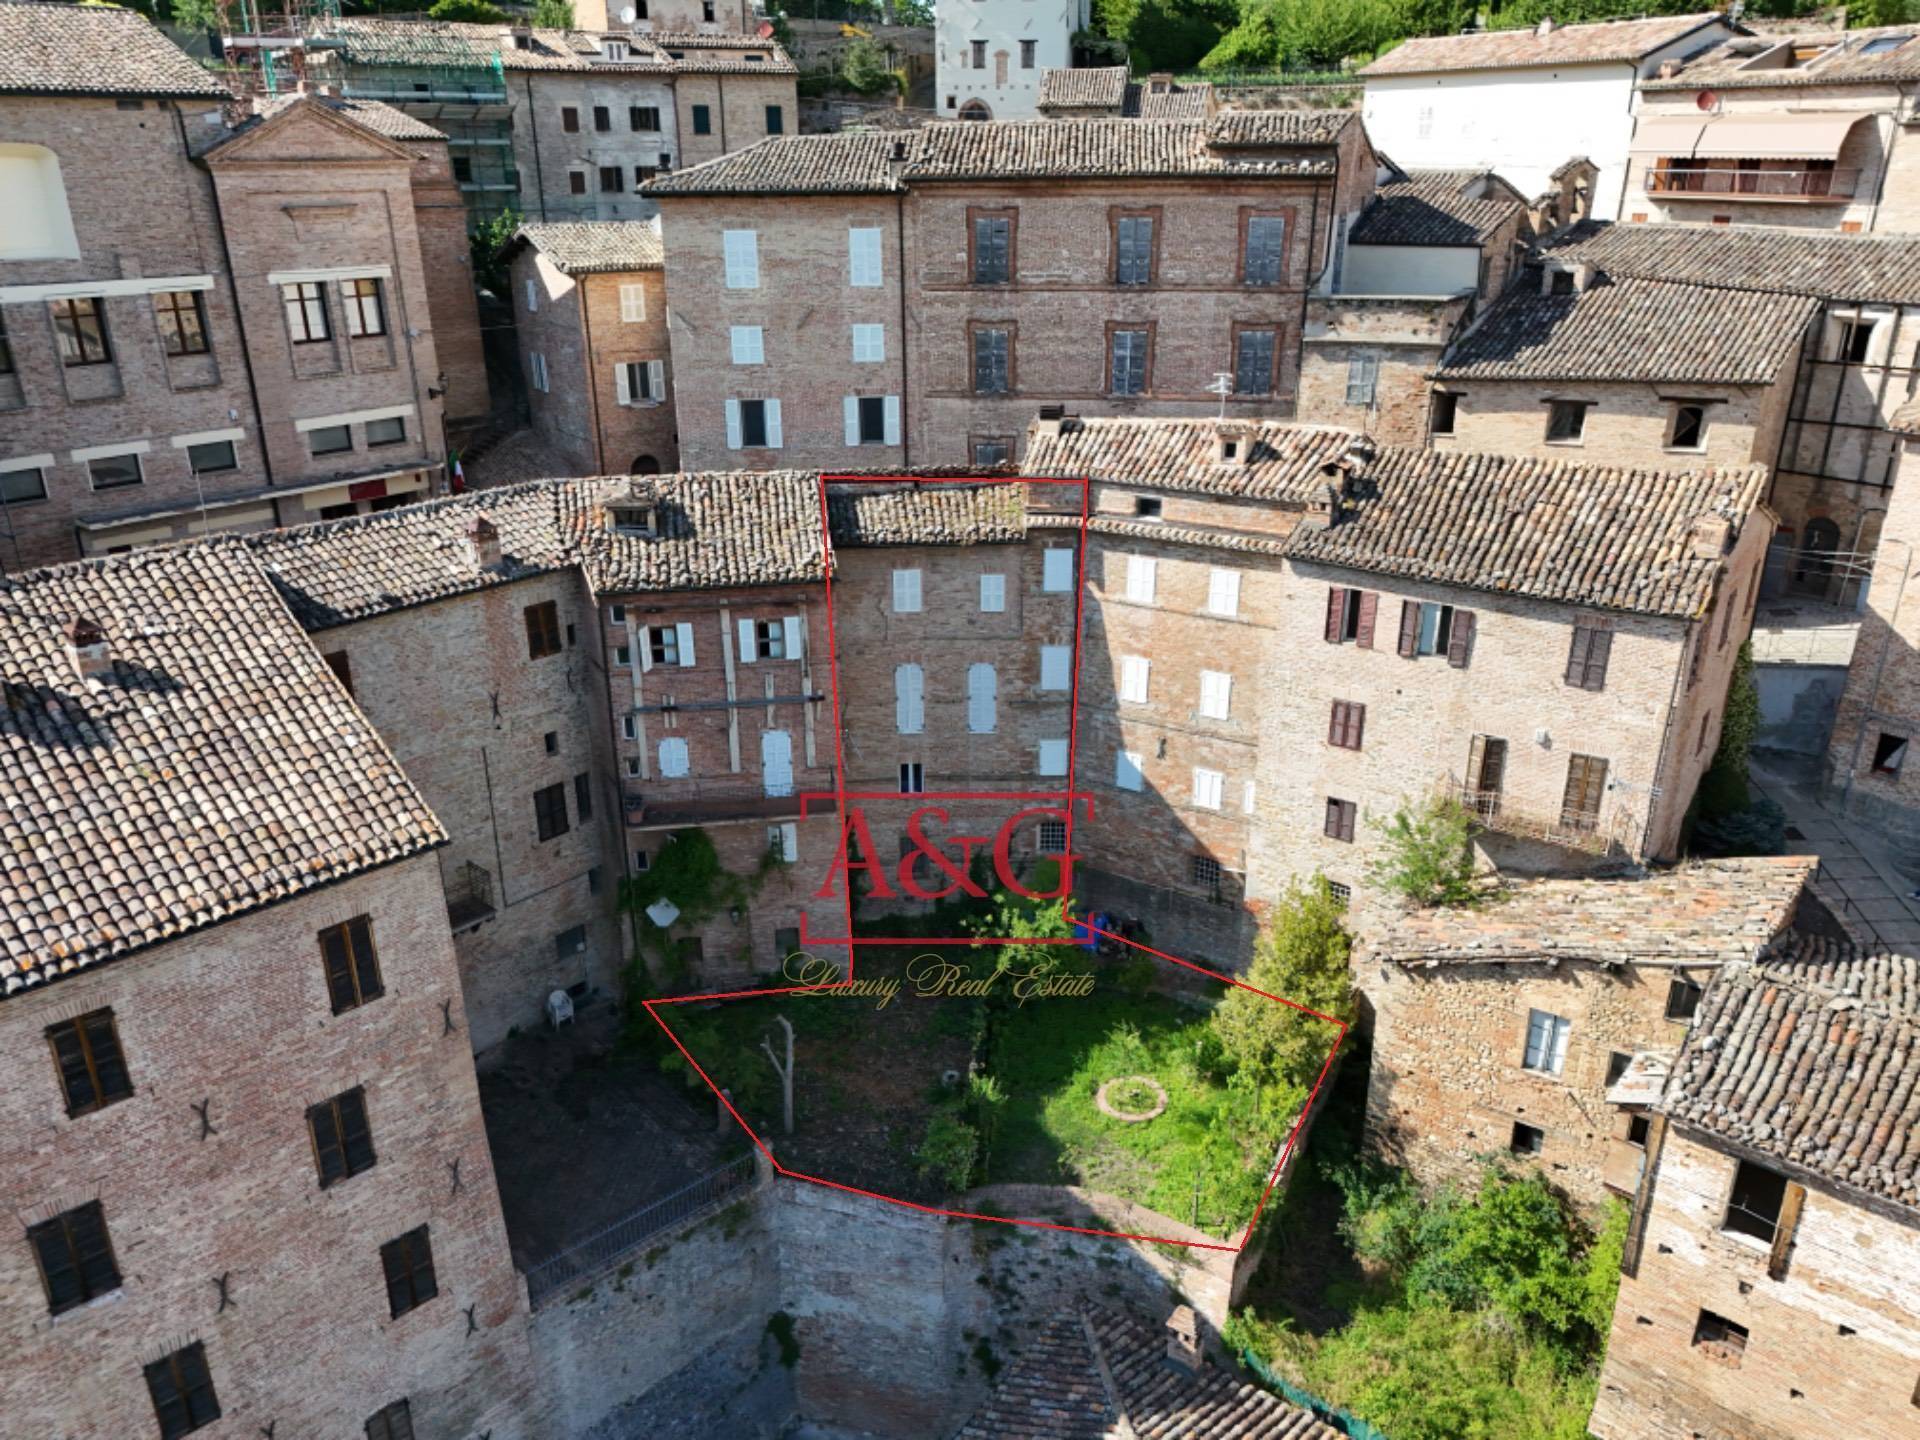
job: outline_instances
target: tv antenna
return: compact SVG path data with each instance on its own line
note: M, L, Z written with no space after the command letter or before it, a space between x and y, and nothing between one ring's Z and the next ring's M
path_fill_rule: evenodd
M1233 374L1229 372L1216 372L1212 381L1206 388L1209 392L1220 396L1220 407L1218 419L1224 420L1227 399L1233 392Z

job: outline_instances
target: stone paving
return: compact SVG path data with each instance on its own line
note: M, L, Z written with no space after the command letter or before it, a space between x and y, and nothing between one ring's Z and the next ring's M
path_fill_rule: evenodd
M1818 855L1821 863L1813 885L1816 893L1861 943L1920 954L1920 900L1911 868L1896 864L1892 849L1861 825L1841 819L1824 801L1818 784L1817 761L1808 762L1799 757L1754 754L1751 773L1754 788L1778 803L1787 814L1789 852Z

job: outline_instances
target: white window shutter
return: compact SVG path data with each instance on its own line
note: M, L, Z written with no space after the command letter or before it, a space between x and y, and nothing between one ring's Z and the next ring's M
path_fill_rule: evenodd
M622 406L631 405L632 397L629 376L629 366L623 362L613 366L616 381L617 403Z
M750 230L724 230L723 235L723 251L726 288L758 288L757 232Z
M1223 672L1203 670L1200 677L1200 712L1203 717L1218 719L1228 718L1230 711L1231 675Z
M896 613L919 613L922 608L921 573L918 568L893 570L893 608Z
M997 674L992 664L977 662L968 667L968 728L970 733L983 734L994 733L996 725Z
M1043 589L1048 592L1061 592L1071 590L1073 583L1073 551L1066 547L1051 547L1043 551Z
M653 667L652 650L652 637L650 627L641 627L635 632L639 656L640 667L643 673L649 672Z
M619 288L620 310L623 323L643 322L646 317L645 302L645 292L643 284L622 284Z
M1068 757L1068 743L1065 739L1040 740L1038 747L1038 773L1042 776L1063 776L1067 773Z
M769 399L764 402L765 423L768 448L783 448L780 401L776 399Z
M1005 575L998 573L983 573L980 577L980 610L984 613L998 613L1005 611Z
M647 361L648 379L648 398L657 402L664 401L664 362L659 360Z
M917 664L903 664L896 667L896 727L900 734L918 734L922 732L924 719L923 671Z
M1126 598L1133 603L1148 604L1154 601L1157 563L1154 557L1139 555L1129 555L1126 584Z
M1237 616L1240 581L1240 575L1237 570L1215 567L1210 573L1208 609L1210 613L1223 616Z
M1244 783L1242 809L1245 814L1250 815L1255 814L1256 804L1256 783L1250 780Z
M783 617L784 659L796 661L802 659L804 646L804 630L801 616Z
M1146 703L1149 690L1150 662L1146 657L1122 656L1119 689L1119 699L1131 703Z
M750 619L740 619L738 623L738 632L740 659L743 663L751 663L757 659L754 624Z
M780 857L785 862L792 863L798 859L797 822L784 822L775 827L778 838L778 849Z
M743 445L740 405L738 399L727 399L725 405L726 442L729 449L738 450Z
M531 313L537 311L537 290L536 281L530 277L525 280L525 302L527 311Z
M692 624L687 622L676 623L676 644L679 667L692 667L695 663L694 630Z
M900 397L893 395L889 395L884 398L884 443L893 446L900 444Z
M845 396L843 400L843 432L844 444L850 447L858 445L860 440L859 425L859 408L857 396Z
M667 738L659 743L659 775L664 778L678 778L686 776L690 770L687 740L681 738Z
M1072 650L1070 646L1042 646L1041 654L1040 690L1066 690L1071 688L1071 664Z
M1117 788L1137 792L1143 789L1143 758L1139 753L1122 751L1116 754L1115 783Z
M875 287L882 284L881 261L881 233L878 228L849 228L849 284L855 287Z
M1223 777L1219 772L1195 766L1193 773L1193 783L1192 802L1196 807L1215 810L1220 809Z

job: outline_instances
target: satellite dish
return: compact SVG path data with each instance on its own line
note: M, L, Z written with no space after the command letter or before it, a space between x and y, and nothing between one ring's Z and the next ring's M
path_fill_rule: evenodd
M629 5L622 8L619 13L620 23L630 25L637 17L637 9L633 6Z
M1696 97L1696 107L1704 112L1713 110L1718 103L1716 94L1710 90L1702 90Z

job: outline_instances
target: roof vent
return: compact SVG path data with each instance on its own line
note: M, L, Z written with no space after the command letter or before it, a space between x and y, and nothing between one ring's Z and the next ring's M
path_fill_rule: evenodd
M1254 442L1253 427L1241 421L1220 420L1215 422L1213 438L1213 463L1220 465L1246 466L1249 462Z
M893 161L902 162L908 160L908 148L907 141L903 138L897 138L892 141L890 153L890 157Z
M484 570L498 567L502 559L502 548L498 530L485 512L479 512L467 524L465 535L469 555L476 567Z
M1535 33L1538 38L1545 38L1551 34L1556 27L1556 23L1551 16L1544 16L1537 24Z
M65 634L71 656L82 678L93 679L108 673L112 666L111 651L106 634L97 622L87 616L75 616L68 625Z
M1704 559L1717 559L1725 554L1731 543L1733 532L1731 523L1726 517L1715 514L1708 514L1695 517L1691 531L1691 550L1695 556Z
M1169 1366L1187 1374L1194 1374L1199 1371L1202 1361L1197 1317L1191 1307L1182 1304L1173 1311L1166 1322L1167 1342L1166 1360Z
M1150 94L1161 95L1173 93L1173 80L1171 72L1156 72L1150 74L1148 78L1148 90Z

